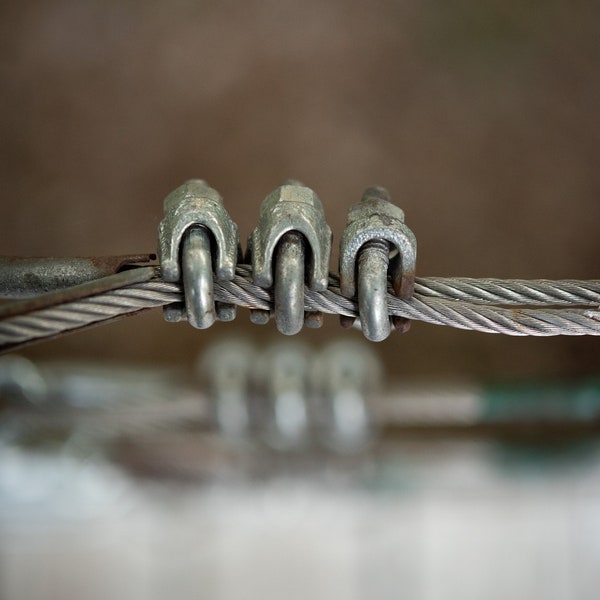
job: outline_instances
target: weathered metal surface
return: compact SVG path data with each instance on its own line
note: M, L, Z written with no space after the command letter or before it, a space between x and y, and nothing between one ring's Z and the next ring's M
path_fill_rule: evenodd
M221 303L215 306L212 290L213 272L218 280L230 280L234 278L236 264L241 255L237 225L233 221L224 207L220 194L201 180L190 180L169 194L164 202L165 216L159 227L159 253L163 279L169 282L183 281L186 292L186 308L171 306L164 314L165 320L172 322L186 319L195 327L202 329L209 327L218 318L228 322L235 318L235 306ZM196 233L201 226L205 232L205 238Z
M194 327L200 329L205 329L211 326L216 319L210 241L208 231L202 226L194 226L187 231L183 239L183 246L181 256L186 313L188 322Z
M307 311L304 316L304 325L308 328L315 329L322 328L324 320L324 316L322 312L311 311Z
M360 202L351 208L348 215L348 222L340 242L340 291L345 297L352 298L356 295L358 286L359 311L365 336L372 341L381 341L390 334L390 322L387 307L387 280L389 276L396 295L402 299L409 299L414 292L416 259L416 239L413 233L404 223L404 213L400 208L392 204L388 193L384 188L375 187L366 189ZM398 322L399 328L406 330L406 322Z
M11 301L0 305L0 320L14 316L27 314L35 311L60 305L131 285L146 282L157 275L157 267L140 267L124 271L67 288L58 290L27 299Z
M319 292L327 289L332 236L331 230L325 220L323 206L316 193L299 182L290 180L268 195L261 205L259 222L248 240L248 244L251 255L255 283L262 287L271 287L273 283L273 271L272 267L275 248L281 237L288 231L296 231L304 236L311 253L307 266L309 287Z
M387 292L387 274L389 262L389 254L390 250L389 243L383 240L371 240L363 245L358 255L357 273L358 285L358 299L360 319L363 332L366 338L372 341L382 341L389 336L391 329L391 321L388 313Z
M274 268L275 272L274 311L278 330L287 335L293 335L301 331L304 321L304 285L305 263L305 245L303 236L293 230L284 234L277 245L275 252L275 261Z
M0 298L26 298L74 286L111 275L138 264L148 263L156 259L156 254L139 254L102 257L51 258L19 257L0 256Z
M318 197L311 189L296 181L289 180L266 197L261 206L259 221L248 240L248 260L252 262L254 283L264 288L275 287L275 319L279 332L290 335L296 333L303 327L303 301L305 280L310 288L317 291L327 290L332 233L326 222L323 207ZM258 315L258 321L264 321L264 315Z
M239 239L237 227L225 209L220 194L201 180L188 181L168 195L164 201L164 217L159 226L159 257L164 281L176 282L181 280L181 274L179 258L182 240L187 230L194 225L204 225L214 238L216 254L214 261L215 274L220 279L230 280L234 278L239 249Z
M250 320L253 324L260 325L266 325L269 321L271 317L271 314L269 310L257 309L250 309Z
M416 239L413 233L404 223L404 213L400 208L391 203L388 192L382 188L367 188L360 202L349 210L348 223L340 243L340 286L342 294L347 297L353 297L356 291L355 267L359 250L367 241L380 239L389 242L391 246L389 273L396 295L402 299L410 299L414 290L414 284L416 264Z

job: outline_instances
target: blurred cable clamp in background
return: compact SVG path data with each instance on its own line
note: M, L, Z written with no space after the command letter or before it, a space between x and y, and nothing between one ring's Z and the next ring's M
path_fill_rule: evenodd
M343 327L357 327L372 341L383 341L393 329L406 332L412 320L476 331L521 336L600 335L600 280L516 280L430 277L416 278L416 237L404 222L404 212L390 201L389 193L381 187L367 188L360 202L351 208L340 242L339 275L329 272L332 238L322 204L313 190L291 179L269 194L262 203L258 223L250 235L245 254L239 239L238 229L224 207L220 194L201 180L190 180L167 196L164 203L164 218L159 227L158 260L155 254L93 258L0 258L0 353L10 350L162 306L167 322L187 321L199 330L209 327L217 320L234 321L237 306L249 308L251 322L265 325L273 316L278 330L285 335L297 334L303 327L321 327L324 313L337 314Z
M210 345L198 358L190 372L177 368L56 361L35 363L19 355L0 356L0 444L37 448L68 445L70 439L80 447L103 448L136 471L197 477L207 468L217 474L227 467L252 473L275 466L269 460L283 457L313 460L317 456L339 457L342 466L346 457L368 456L409 440L466 439L556 445L596 438L600 429L600 381L597 376L576 382L537 382L484 386L466 382L405 383L386 388L383 369L373 346L358 340L338 340L318 349L295 340L284 340L259 348L242 338L227 338Z

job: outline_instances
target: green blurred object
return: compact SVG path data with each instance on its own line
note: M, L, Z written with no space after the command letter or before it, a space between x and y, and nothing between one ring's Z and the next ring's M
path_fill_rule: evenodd
M484 422L528 421L535 422L587 422L600 420L600 377L574 381L532 381L517 383L508 383L490 386L483 391L481 403L482 412L481 417ZM543 437L538 440L502 442L496 445L498 463L511 472L518 471L528 474L579 463L584 466L594 453L598 446L597 440L588 438L582 439Z
M600 417L600 376L588 379L573 381L533 381L493 385L483 390L482 398L482 421L528 420L578 420L592 420Z

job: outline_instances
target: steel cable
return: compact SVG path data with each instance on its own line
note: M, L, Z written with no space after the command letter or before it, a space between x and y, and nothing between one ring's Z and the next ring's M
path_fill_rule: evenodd
M424 296L491 304L520 305L600 305L600 281L563 280L555 281L543 279L535 280L522 280L516 279L506 280L490 278L477 279L473 278L455 278L431 277L416 280L415 291Z
M389 315L463 329L518 336L600 335L600 281L501 280L497 279L443 278L417 278L415 296L406 302L388 293ZM0 312L0 351L12 350L24 344L78 330L153 308L184 301L180 284L166 283L158 276L158 268L147 268L132 271L131 280L136 282L127 286L127 277L113 276L113 290L108 277L101 293L97 291L97 284L82 285L79 298L70 287L67 301L61 301L61 291L37 299L34 305L29 301L13 302ZM253 309L273 310L273 292L253 284L250 266L239 265L233 281L214 281L215 300ZM305 291L305 310L356 317L358 313L357 301L341 296L337 276L331 275L329 289L323 292ZM19 315L19 306L25 308Z

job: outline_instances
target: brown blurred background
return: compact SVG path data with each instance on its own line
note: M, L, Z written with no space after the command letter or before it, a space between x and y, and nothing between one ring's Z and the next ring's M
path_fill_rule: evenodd
M600 5L594 2L540 1L303 1L62 1L3 2L0 8L0 183L0 253L15 255L96 255L154 251L164 195L188 178L202 177L221 192L244 240L257 220L261 199L286 178L299 178L318 192L338 243L348 210L370 183L388 187L419 241L419 275L573 278L597 278L599 254L600 53L598 49ZM507 338L415 323L408 335L392 337L377 346L396 377L470 376L495 378L585 374L600 370L599 341L591 338ZM201 333L184 324L164 324L160 311L33 347L24 354L33 358L68 357L189 364L210 340L231 333L271 339L278 335L273 324L262 328L249 324L246 311L240 310L237 320ZM334 335L361 336L359 332L343 332L331 316L320 331L304 330L301 335L314 346Z

